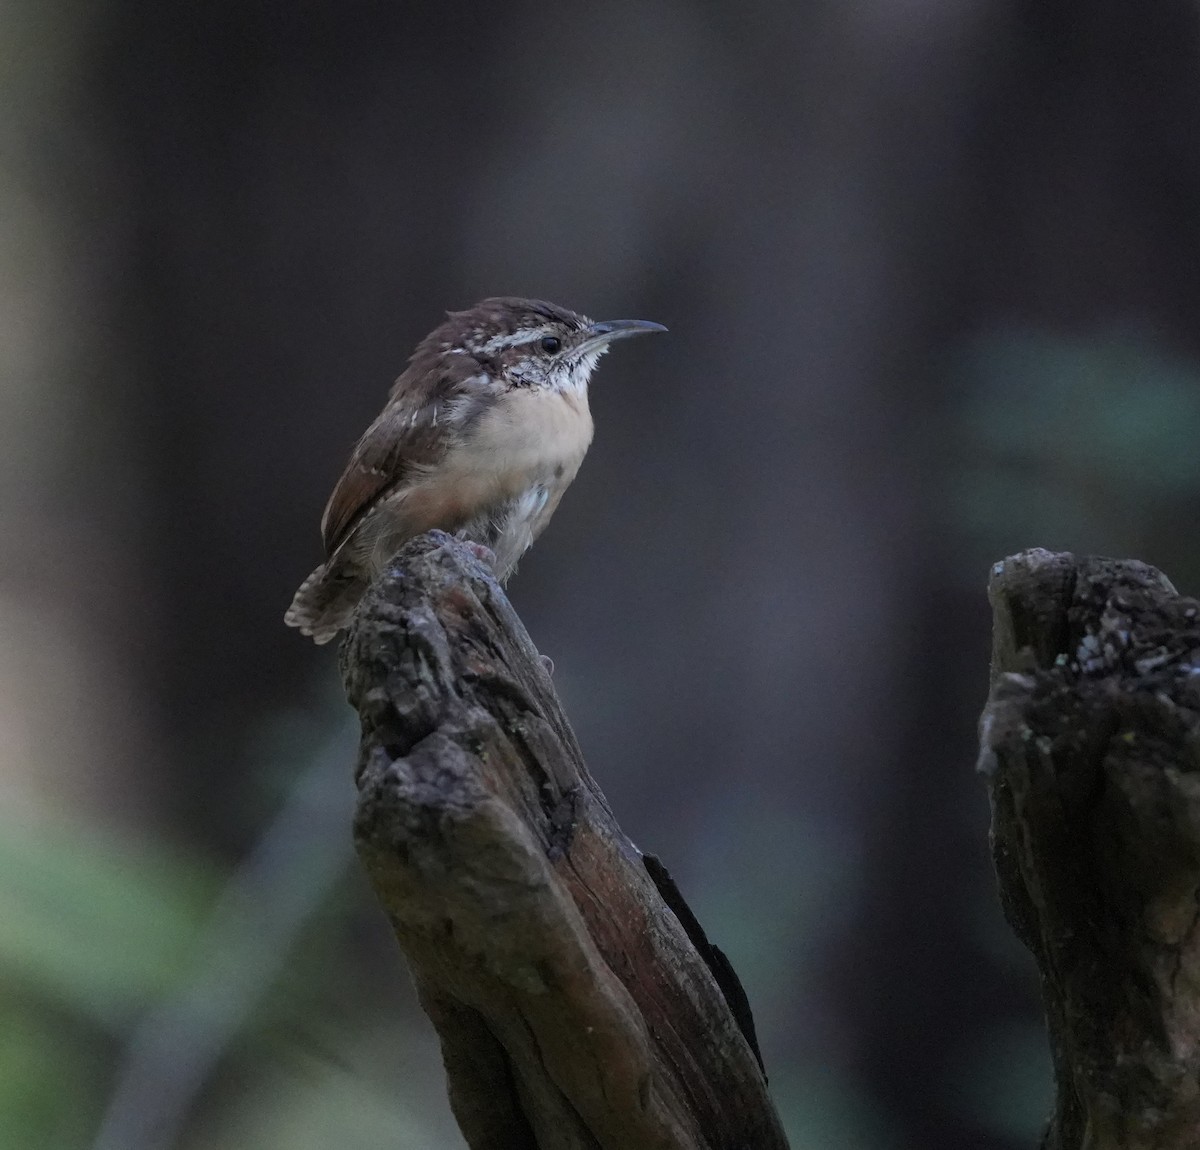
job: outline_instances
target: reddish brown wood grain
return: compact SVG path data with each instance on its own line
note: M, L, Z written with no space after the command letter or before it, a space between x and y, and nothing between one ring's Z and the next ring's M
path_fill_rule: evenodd
M710 945L661 867L652 868L623 833L590 774L537 651L490 572L468 549L438 531L412 542L365 600L341 654L347 694L363 720L356 838L360 855L411 967L422 1001L441 1038L451 1103L472 1150L567 1150L602 1147L608 1150L775 1150L787 1147L757 1056L744 996L722 955Z

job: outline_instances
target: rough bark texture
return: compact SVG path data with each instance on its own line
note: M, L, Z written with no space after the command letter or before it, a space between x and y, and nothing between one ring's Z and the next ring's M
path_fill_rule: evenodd
M723 955L710 945L661 865L625 838L587 768L540 657L490 571L464 546L436 531L413 542L366 598L341 655L347 694L363 720L356 836L359 853L411 966L422 1002L440 1035L453 1110L472 1150L785 1148L787 1144L765 1087L744 995Z
M1197 601L1179 596L1161 573L1145 564L1030 551L995 565L990 586L995 622L991 694L981 724L981 768L989 779L993 813L992 846L1005 914L1039 966L1057 1082L1057 1104L1042 1146L1055 1150L1181 1150L1200 1146L1200 611Z

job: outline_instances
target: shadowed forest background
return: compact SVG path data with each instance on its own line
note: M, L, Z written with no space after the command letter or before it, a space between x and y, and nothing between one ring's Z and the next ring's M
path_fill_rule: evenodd
M1013 1150L1034 1145L1052 1092L1032 966L1001 920L986 849L986 796L972 769L988 662L987 567L1029 545L1141 558L1164 568L1183 592L1200 592L1200 13L1194 4L1064 0L856 0L544 5L13 0L0 14L0 1136L4 1147L68 1150L92 1146L148 1011L184 997L194 1008L153 1061L180 1092L179 1147L450 1150L462 1145L446 1106L434 1035L416 1005L395 944L349 852L354 730L338 690L336 658L281 625L293 588L319 559L318 519L331 483L417 341L447 310L495 293L542 296L600 318L653 318L671 331L606 358L592 385L597 440L554 522L509 587L515 605L544 653L594 773L632 839L661 856L748 988L774 1093L796 1150ZM276 830L315 870L275 866L269 907L221 895L303 782L325 815ZM188 1028L238 1001L202 1073ZM285 905L296 910L285 946L259 947L261 919ZM225 993L251 967L262 971L261 992Z

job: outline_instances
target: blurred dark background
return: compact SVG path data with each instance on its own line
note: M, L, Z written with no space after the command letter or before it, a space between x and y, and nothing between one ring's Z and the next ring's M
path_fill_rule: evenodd
M0 798L0 1144L34 1150L96 1146L170 1095L173 1144L210 1150L462 1146L446 1108L435 1044L385 926L347 852L354 733L338 691L334 655L281 626L293 588L319 558L317 519L342 463L414 344L443 314L491 293L539 295L603 318L654 318L672 334L618 349L593 381L596 441L576 484L509 590L555 676L594 773L634 841L661 855L748 985L777 1101L797 1150L1007 1150L1034 1146L1052 1091L1032 968L999 917L986 850L986 793L971 769L988 659L987 567L1031 545L1141 558L1164 568L1182 590L1200 590L1200 543L1191 530L1200 496L1200 47L1194 3L1097 0L773 0L540 5L12 0L0 21Z

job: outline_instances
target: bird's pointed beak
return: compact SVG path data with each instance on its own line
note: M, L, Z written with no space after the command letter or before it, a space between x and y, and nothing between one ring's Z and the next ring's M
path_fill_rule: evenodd
M587 334L581 346L581 350L591 350L595 348L605 348L614 341L638 335L656 332L664 332L668 330L665 326L651 321L639 320L613 320L592 323L587 330Z

